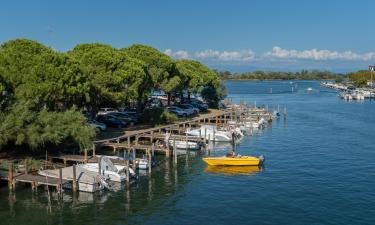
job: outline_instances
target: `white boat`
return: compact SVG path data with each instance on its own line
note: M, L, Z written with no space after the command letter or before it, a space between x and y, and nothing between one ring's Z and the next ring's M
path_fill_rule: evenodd
M122 165L114 165L108 157L101 157L100 165L101 163L101 168L100 174L106 178L108 178L110 181L121 182L126 180L126 170L129 169L129 173L130 177L135 177L135 173L132 169ZM86 163L84 164L79 164L76 166L93 172L99 172L99 163Z
M184 149L197 150L201 147L200 146L198 143L189 141L188 142L179 140L169 140L169 143L172 148L175 142L175 144L177 149Z
M136 159L136 164L138 169L148 169L149 167L148 159L143 159L144 158L140 159Z
M78 167L76 167L77 190L79 191L88 192L94 192L103 190L105 187L109 187L109 186L104 177L103 177L97 172L92 172L82 168ZM38 171L38 175L45 176L48 182L48 178L59 178L59 169L52 169L50 170L42 170ZM73 180L73 166L68 167L62 168L62 179L67 180ZM64 183L63 188L71 189L72 188L71 183Z
M310 87L309 87L305 90L309 92L312 91L314 90Z
M358 91L356 91L351 94L352 95L352 99L357 100L364 100L365 97L364 94L363 94Z
M135 159L136 165L136 167L139 169L148 169L148 159L144 158L137 158ZM111 156L99 155L95 155L98 157L108 157L110 159L121 160L125 160L124 157L116 156ZM117 166L116 163L115 166ZM131 171L133 171L132 169Z
M207 138L211 141L226 142L230 142L232 139L232 137L223 132L211 129L208 127L206 127L202 126L201 128L188 130L185 132L189 135L194 136L198 136L204 137L206 132L206 138Z
M263 117L258 120L260 121L251 121L245 122L245 128L250 129L260 129L265 127L267 123L267 122Z

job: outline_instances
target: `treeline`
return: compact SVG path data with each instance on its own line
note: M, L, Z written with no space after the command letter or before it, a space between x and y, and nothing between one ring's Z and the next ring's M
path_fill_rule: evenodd
M349 73L348 75L349 79L353 84L354 86L359 87L364 87L368 86L369 82L375 78L375 74L373 71L373 77L371 77L371 72L367 70L361 70L353 73Z
M318 80L337 79L342 77L345 75L341 74L333 73L328 71L308 70L303 70L300 72L282 72L262 71L258 71L242 73L232 73L227 71L223 72L218 72L221 79L224 80Z
M87 124L81 111L86 110L95 113L101 107L125 107L131 105L136 105L138 111L142 111L152 89L162 90L170 96L181 94L183 90L189 93L200 93L208 102L211 106L215 106L225 95L225 90L221 84L218 74L199 62L190 60L175 60L154 48L138 44L125 48L117 49L109 45L99 44L80 44L67 52L58 52L35 41L24 39L18 39L3 43L0 47L0 147L6 145L22 145L33 148L37 148L51 143L57 145L65 141L70 140L80 145L81 149L91 146L91 141L95 135L94 129Z

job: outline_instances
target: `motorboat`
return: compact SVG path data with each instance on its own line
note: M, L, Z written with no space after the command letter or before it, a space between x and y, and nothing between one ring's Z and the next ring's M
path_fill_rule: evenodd
M105 157L101 157L100 164L100 174L105 177L109 179L110 181L121 182L126 180L126 171L128 168L129 172L130 178L136 176L135 172L132 169L122 165L114 165L110 159L111 158ZM87 163L83 164L79 164L76 166L89 171L95 172L99 172L99 163Z
M96 172L89 171L80 167L76 167L76 172L77 190L85 192L94 192L103 190L105 188L109 188L109 185L104 177L99 174L97 170ZM46 177L46 181L48 182L48 178L59 178L59 173L60 175L59 169L50 169L46 170L39 170L38 173L40 175ZM73 179L73 166L69 167L61 168L62 172L62 179L71 181ZM72 189L72 185L71 182L63 183L63 188Z
M310 87L309 87L305 90L308 92L310 92L314 90Z
M211 127L213 126L201 126L200 128L196 129L189 129L185 132L189 135L193 136L197 136L204 137L206 134L206 138L207 138L211 141L225 142L229 142L232 141L232 137L226 132L220 131L216 129L212 129Z
M175 144L177 149L185 149L196 150L200 149L200 145L196 142L187 141L189 142L178 140L169 140L169 144L173 149L173 145Z
M223 156L219 157L207 157L203 158L203 161L207 163L208 165L213 166L257 166L263 163L265 159L263 156L256 157L252 156L236 156L230 157L226 156Z
M356 91L351 94L352 95L352 99L357 100L364 100L365 97L364 94L363 94L358 91Z

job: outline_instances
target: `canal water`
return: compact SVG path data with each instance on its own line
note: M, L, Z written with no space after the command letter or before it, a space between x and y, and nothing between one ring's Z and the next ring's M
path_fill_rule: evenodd
M116 192L107 192L95 194L80 193L74 196L70 193L66 193L62 202L57 201L53 192L50 201L44 189L32 194L30 189L19 185L15 194L10 194L5 186L0 186L0 224L30 225L55 224L164 224L343 224L375 224L375 101L347 102L339 99L335 91L320 87L318 82L312 81L258 81L225 81L229 97L234 101L267 106L271 109L279 107L282 112L287 109L286 121L283 116L261 132L245 138L236 148L238 153L244 155L265 155L266 161L264 168L209 168L201 159L202 155L193 155L179 157L177 167L172 162L163 162L161 166L154 169L151 177L140 175L140 180L129 189ZM224 155L229 146L216 146L208 155ZM304 91L309 87L313 88L311 92Z

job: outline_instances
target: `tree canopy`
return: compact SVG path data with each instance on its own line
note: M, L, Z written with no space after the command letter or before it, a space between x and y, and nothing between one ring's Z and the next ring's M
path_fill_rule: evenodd
M101 107L123 107L133 102L142 107L153 89L163 90L170 95L185 90L189 92L201 93L213 106L225 96L225 91L219 80L218 74L197 61L186 60L176 61L170 57L154 48L148 46L136 44L127 48L117 49L111 46L98 43L90 44L80 44L67 52L59 52L34 41L26 39L17 39L3 43L0 47L0 147L8 144L17 145L23 145L33 148L39 148L51 143L57 145L67 140L72 140L82 148L89 148L95 135L95 129L88 125L82 111L87 110L95 113Z

